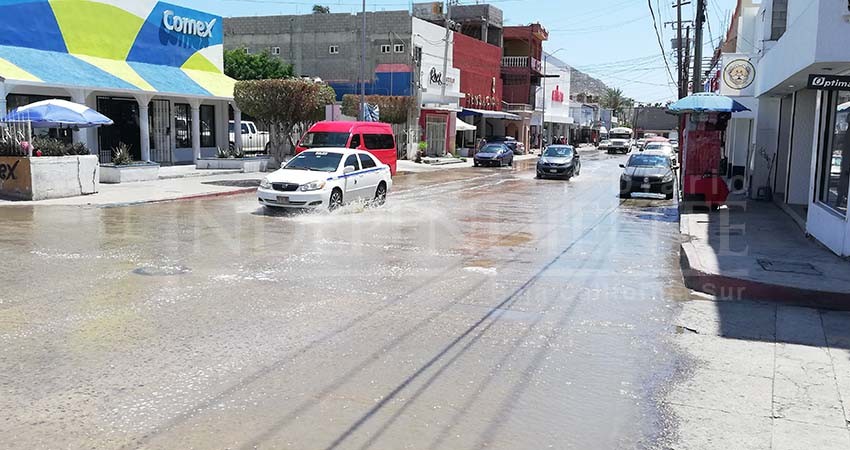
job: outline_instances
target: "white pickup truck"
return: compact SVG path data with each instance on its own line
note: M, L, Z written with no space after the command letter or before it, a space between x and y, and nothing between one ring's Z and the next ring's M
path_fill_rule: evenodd
M246 153L268 153L269 147L269 133L265 131L259 131L253 121L241 121L241 134L242 150ZM234 133L234 121L229 121L229 144L231 151L235 148L236 139Z

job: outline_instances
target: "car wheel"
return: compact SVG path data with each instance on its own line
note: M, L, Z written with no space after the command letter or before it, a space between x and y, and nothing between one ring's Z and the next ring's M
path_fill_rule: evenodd
M474 161L474 167L479 167L479 163L476 161Z
M622 199L629 199L631 196L631 192L627 192L629 191L625 192L621 192L618 196Z
M672 193L665 194L665 198L668 200L670 200L674 198L674 193L670 192Z
M270 153L270 143L267 143L264 148L265 155Z
M381 182L378 186L376 192L375 198L374 200L375 204L379 205L384 205L386 201L387 191L387 187L385 183Z
M343 195L341 189L335 188L332 192L329 201L329 210L333 211L339 208L343 205Z
M513 167L513 158L511 158L508 163L509 168L510 167Z

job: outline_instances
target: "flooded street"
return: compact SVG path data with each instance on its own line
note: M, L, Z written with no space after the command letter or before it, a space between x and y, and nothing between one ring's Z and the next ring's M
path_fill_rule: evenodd
M398 177L386 205L375 209L353 204L333 213L268 213L258 206L254 195L117 208L15 207L0 210L3 264L0 271L0 434L4 448L295 449L602 449L660 448L676 427L659 401L683 361L670 341L679 300L689 295L681 282L676 204L668 200L618 199L619 156L585 155L581 176L570 181L534 179L533 162L511 169L460 169Z

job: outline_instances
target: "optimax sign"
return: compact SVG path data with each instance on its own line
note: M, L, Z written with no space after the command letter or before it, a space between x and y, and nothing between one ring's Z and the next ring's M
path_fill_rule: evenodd
M850 76L824 75L810 75L807 88L826 91L831 91L850 90Z
M217 19L213 19L208 22L176 15L173 10L167 10L163 12L163 25L167 30L192 36L207 38L211 37Z

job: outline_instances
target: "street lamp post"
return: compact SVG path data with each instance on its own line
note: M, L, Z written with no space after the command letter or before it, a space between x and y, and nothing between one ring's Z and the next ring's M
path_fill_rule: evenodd
M546 53L544 50L543 57L543 95L542 118L542 129L544 137L546 137L546 110L547 94L546 90L547 68L547 64L549 56L553 56L557 53L566 49L564 48L560 48L551 53Z

